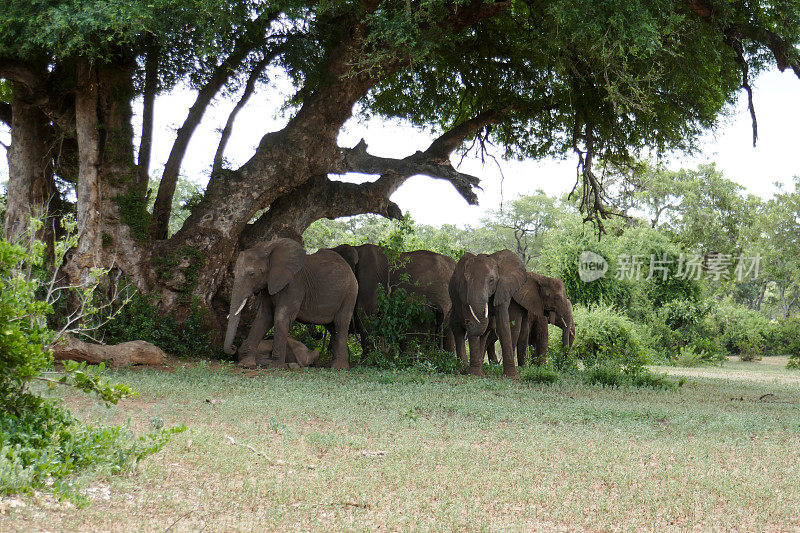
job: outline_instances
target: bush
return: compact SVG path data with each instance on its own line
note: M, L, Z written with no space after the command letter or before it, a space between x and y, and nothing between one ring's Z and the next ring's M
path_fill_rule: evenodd
M671 364L681 367L695 367L709 365L721 365L725 360L725 355L719 352L712 353L702 350L698 352L691 346L683 346L680 350L676 357L672 359Z
M791 317L782 317L770 324L770 327L766 334L766 352L775 355L788 355L792 358L800 358L800 316L793 316Z
M722 356L724 351L719 333L715 328L712 313L714 306L713 302L705 300L683 299L676 299L665 303L651 314L649 321L653 330L657 348L672 363L684 349L699 354L705 352L708 358L713 359Z
M552 384L558 381L562 375L557 371L546 367L532 366L521 368L520 377L522 381L527 382L546 384Z
M98 336L109 345L135 340L142 340L150 342L170 354L182 357L196 356L200 354L209 354L211 342L211 333L207 325L206 310L199 307L196 296L192 303L188 317L181 324L171 315L162 315L151 299L134 288L130 288L127 297L129 301L114 317L98 330Z
M666 378L666 375L657 376L649 371L644 369L634 374L623 372L617 367L612 365L604 365L588 369L584 372L584 379L587 384L615 388L625 386L629 386L641 388L646 387L668 390L674 390L683 385L684 381L674 382Z
M767 318L759 312L729 301L725 301L718 306L713 315L713 319L716 324L723 346L729 353L740 356L743 361L750 361L759 359L765 354L767 346L767 338L771 336L772 327Z
M84 363L66 362L62 373L53 377L42 374L52 367L52 354L45 348L55 337L46 327L46 317L53 311L49 301L38 299L36 294L41 285L32 275L43 262L44 246L36 245L26 250L0 238L0 494L14 493L52 484L56 490L61 489L64 478L75 471L97 468L116 473L161 448L173 432L183 430L158 431L143 439L134 439L126 427L93 427L76 420L56 400L43 398L31 390L33 382L45 382L50 386L61 384L71 385L82 391L96 393L105 403L115 403L121 398L134 394L126 385L109 385L102 376L103 365L91 370ZM77 287L87 293L86 287Z
M576 339L568 355L560 343L551 343L550 348L559 367L569 366L567 358L576 358L582 362L585 369L589 370L597 368L611 369L624 374L635 375L643 371L644 367L649 361L652 341L646 327L635 323L629 318L610 306L601 304L590 307L575 305L574 314L576 329Z

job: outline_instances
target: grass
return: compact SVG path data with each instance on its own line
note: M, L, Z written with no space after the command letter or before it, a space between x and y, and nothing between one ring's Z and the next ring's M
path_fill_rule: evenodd
M71 394L64 399L83 418L128 421L141 432L148 429L152 418L162 418L166 426L186 423L190 430L175 437L163 452L144 461L136 471L122 477L78 479L76 489L92 503L76 507L41 494L16 497L25 507L0 504L0 531L60 530L161 531L344 530L530 530L685 529L790 530L800 527L800 455L799 374L768 363L726 363L721 367L693 369L656 368L689 379L679 390L615 388L587 385L578 377L565 376L551 384L453 376L359 370L337 373L321 370L299 372L243 371L229 365L205 362L178 365L170 372L150 369L119 371L116 377L137 387L141 396L109 410Z

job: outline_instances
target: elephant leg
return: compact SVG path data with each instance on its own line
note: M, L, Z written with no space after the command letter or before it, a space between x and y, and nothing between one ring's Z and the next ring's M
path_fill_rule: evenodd
M514 356L509 319L508 304L497 307L496 324L496 329L501 345L503 359L504 375L509 378L515 379L519 379L519 373L516 367L516 361Z
M549 336L548 321L543 317L538 317L534 321L532 333L534 337L535 359L535 364L539 366L546 364L547 355L547 351Z
M469 368L468 372L470 375L482 377L484 375L482 369L485 351L485 336L478 336L468 335L470 354Z
M451 323L451 332L453 339L454 350L460 363L465 368L468 364L465 343L465 330L457 325Z
M265 335L273 325L273 308L269 299L262 295L259 298L257 315L250 329L247 337L239 350L239 361L250 356L257 357L258 345Z
M454 335L452 329L449 327L447 327L444 333L444 347L443 345L444 350L452 353L456 353L456 344Z
M289 330L296 316L298 310L289 308L286 303L279 300L275 306L274 321L274 328L273 351L272 356L274 361L273 366L277 368L285 369L289 368L286 362L286 354Z
M347 370L350 368L349 363L349 356L347 342L348 336L349 320L346 316L341 318L337 317L331 339L331 347L334 359L332 363L331 368L335 370Z
M360 343L362 350L362 357L366 355L370 350L368 337L364 323L364 319L357 308L353 313L352 318L352 322L354 333L358 334Z
M517 360L518 366L525 366L527 362L527 358L529 346L529 338L531 325L529 320L526 318L520 321L520 326L517 335L516 340Z
M517 356L516 360L519 365L523 365L525 360L524 353L520 354L519 350L519 346L518 342L521 336L521 332L523 325L524 317L515 316L514 322L510 324L511 341L512 349L516 354ZM519 362L520 357L522 357L522 363ZM514 357L513 352L511 357Z
M495 341L498 339L494 331L491 331L487 336L485 342L485 349L489 362L493 364L498 364L499 362L495 348Z

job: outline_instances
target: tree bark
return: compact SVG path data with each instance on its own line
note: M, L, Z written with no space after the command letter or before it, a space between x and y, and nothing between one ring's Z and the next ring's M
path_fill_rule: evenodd
M95 66L83 58L77 61L76 76L79 81L75 91L75 106L78 153L78 177L76 189L77 202L78 244L65 271L73 281L85 281L93 268L118 268L127 274L130 280L141 289L148 289L149 282L148 272L144 265L148 258L146 242L148 223L145 198L139 186L139 174L133 158L131 114L133 59Z
M18 96L21 91L20 87L15 87L11 108L11 133L12 141L7 153L9 169L9 182L7 188L7 203L4 224L5 238L12 242L22 239L27 232L29 216L45 216L44 225L38 236L47 244L48 250L52 250L54 232L50 216L53 210L51 204L57 203L58 192L53 181L52 161L49 155L48 142L52 137L47 117L36 107L27 104Z
M142 125L142 129L137 162L139 173L139 186L145 194L149 183L149 170L151 155L155 100L158 84L158 67L160 50L151 43L145 59L145 80L143 92Z

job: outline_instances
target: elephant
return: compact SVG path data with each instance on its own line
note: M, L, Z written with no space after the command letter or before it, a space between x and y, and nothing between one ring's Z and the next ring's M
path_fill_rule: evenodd
M529 345L533 344L536 364L541 365L545 363L549 338L548 324L554 324L562 329L562 344L569 349L575 340L575 328L571 302L568 298L563 280L528 271L526 284L514 295L509 311L509 315L512 322L512 339L516 347L517 361L520 366L525 365ZM496 335L490 333L487 342L487 351L490 361L497 362L497 358L494 352L494 343Z
M548 324L557 325L562 331L562 345L570 349L575 339L575 327L571 302L567 296L563 280L528 271L526 284L515 294L514 300L527 311L522 321L517 346L517 353L519 364L524 364L524 359L528 352L528 346L533 343L536 364L541 365L546 362L547 350L549 338Z
M444 335L445 344L452 344L452 334L442 329L449 317L452 306L448 288L450 279L456 266L456 262L450 257L434 252L426 250L416 250L400 254L397 267L390 272L390 286L405 289L409 294L419 296L432 311L434 316L434 324L418 324L418 329L428 332L432 331L436 335ZM441 341L436 344L442 346Z
M450 319L450 326L454 336L456 352L463 364L467 362L464 342L465 334L469 341L470 356L468 374L483 376L482 365L484 357L486 336L490 318L494 318L503 354L504 376L511 378L518 378L519 374L516 368L510 327L509 308L513 295L526 283L527 275L524 265L517 255L506 249L489 255L465 253L456 265L448 286L452 304Z
M234 278L224 348L226 354L233 355L235 351L233 344L239 323L241 312L250 297L256 295L258 299L258 312L247 337L239 350L239 361L256 355L258 344L274 324L273 367L288 368L286 357L288 331L294 319L307 324L333 325L332 348L334 356L333 369L348 369L347 335L357 297L358 287L355 275L341 256L330 250L321 250L308 256L301 244L291 239L279 238L260 243L239 253L234 269Z
M311 350L303 343L293 338L289 337L287 340L286 362L290 368L299 368L311 366L318 360L320 355L318 350ZM274 359L272 355L274 343L274 338L269 338L260 341L255 354L248 355L245 359L239 361L239 364L247 368L254 368L257 366L269 366L273 363Z
M343 244L330 249L342 257L350 267L358 282L358 291L355 309L353 314L352 331L360 336L362 349L366 352L368 347L366 336L368 332L365 323L365 318L375 314L377 310L377 292L379 286L386 290L388 289L388 260L380 247L373 244L363 244L359 246L352 246L348 244Z

